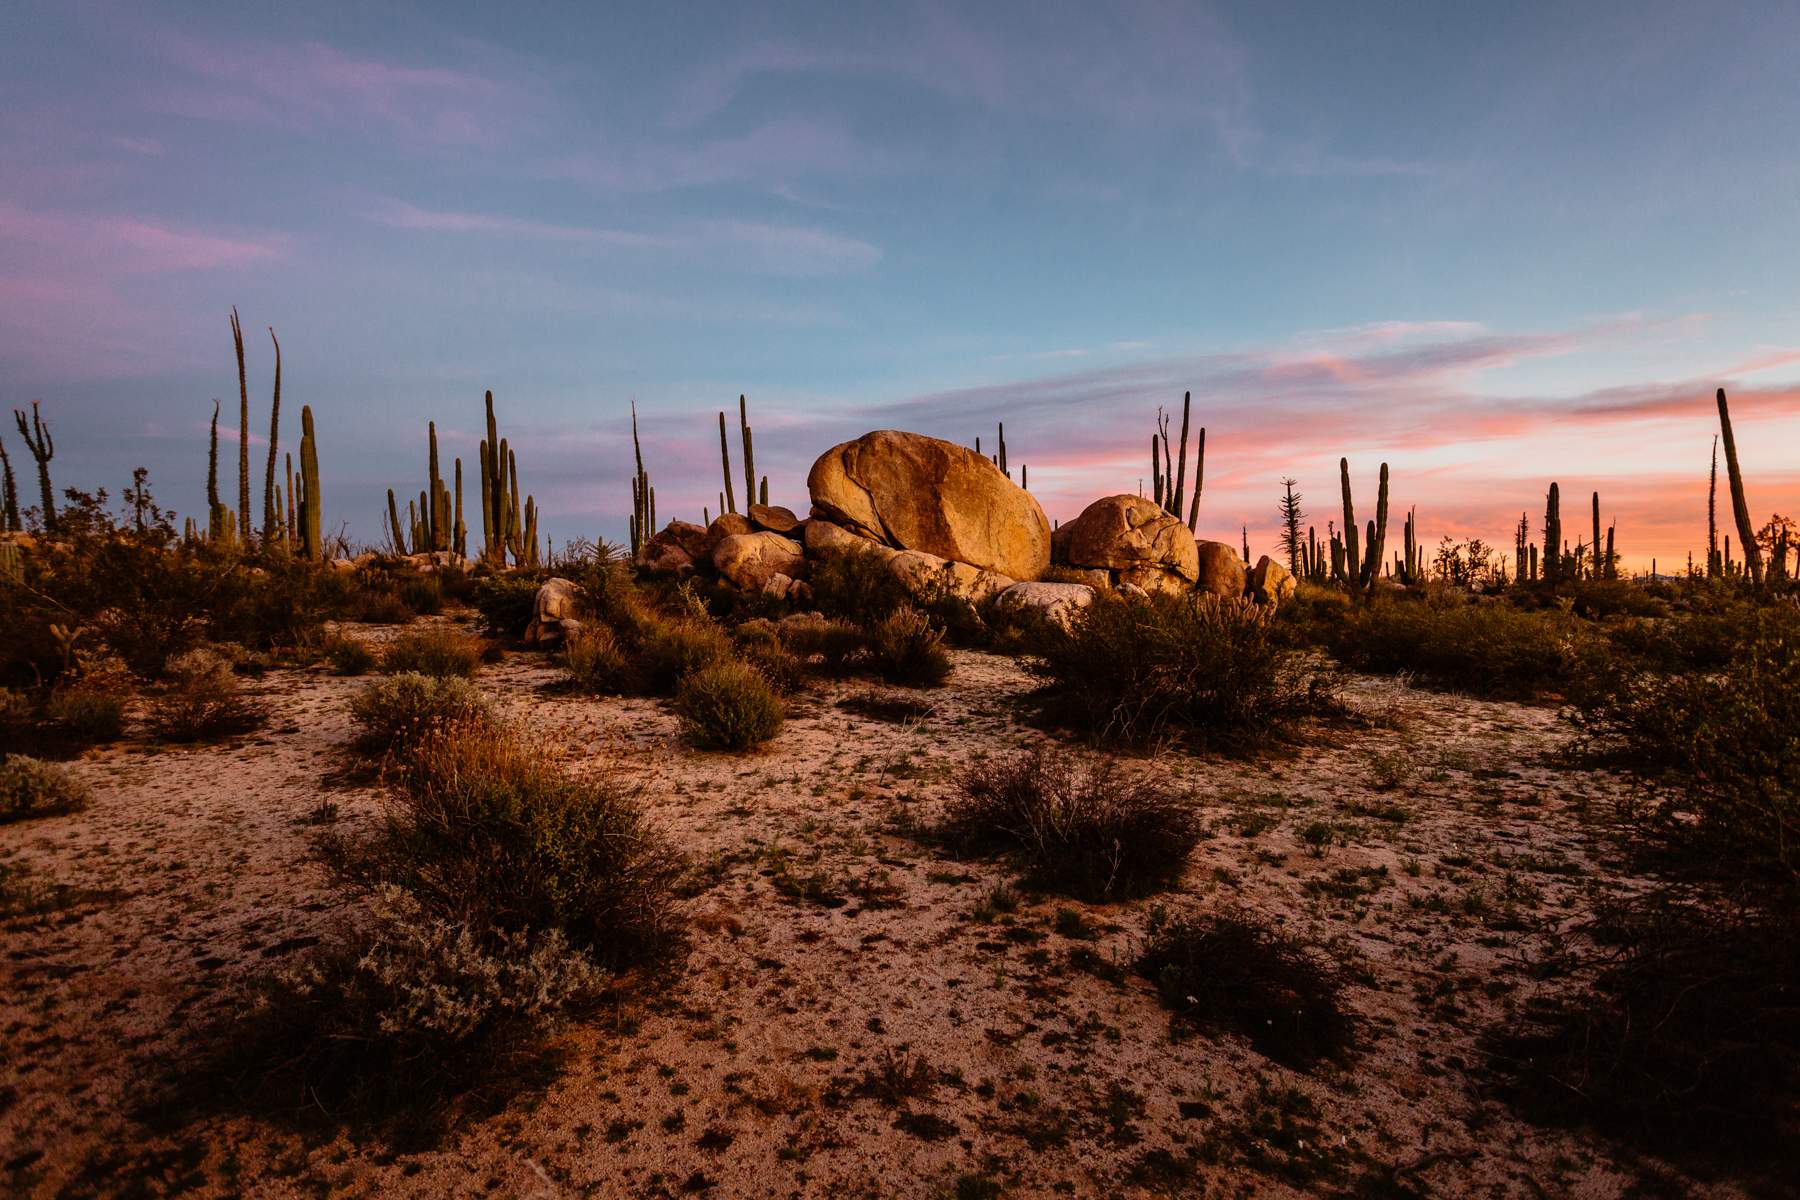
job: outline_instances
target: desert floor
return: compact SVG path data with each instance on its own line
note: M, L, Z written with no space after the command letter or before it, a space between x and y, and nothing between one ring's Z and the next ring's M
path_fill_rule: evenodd
M1004 866L955 860L918 836L967 764L1043 740L1019 701L1034 683L1011 659L960 651L949 687L908 693L858 679L816 683L766 752L726 757L686 749L662 703L559 695L546 657L513 652L478 679L507 712L560 742L577 770L625 772L691 860L692 951L681 975L563 1033L558 1074L461 1118L431 1144L414 1144L305 1117L279 1121L224 1111L146 1122L144 1079L179 1071L193 1029L229 1014L243 979L329 934L343 896L308 852L321 825L350 829L379 815L379 788L346 780L349 698L365 681L280 669L253 683L276 714L265 730L220 746L174 749L130 738L73 764L97 792L88 811L0 827L0 861L28 880L37 898L0 924L0 1193L21 1194L906 1196L1005 1196L1306 1195L1607 1196L1684 1181L1579 1134L1533 1128L1495 1095L1476 1038L1547 981L1542 968L1605 895L1635 886L1610 853L1601 820L1617 785L1555 756L1567 734L1550 709L1463 699L1364 678L1347 690L1368 727L1323 729L1308 743L1242 761L1170 750L1136 764L1190 788L1210 827L1178 892L1125 905L1089 906L1010 892ZM1228 904L1258 910L1347 960L1360 1044L1345 1062L1300 1073L1274 1064L1237 1039L1174 1035L1151 985L1129 969L1155 911Z

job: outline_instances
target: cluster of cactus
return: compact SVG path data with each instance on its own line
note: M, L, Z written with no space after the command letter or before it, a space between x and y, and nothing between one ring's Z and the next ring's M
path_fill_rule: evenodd
M744 395L740 395L740 436L744 459L745 509L754 504L768 505L768 481L765 475L759 480L755 470L753 451L753 431L747 419L747 403ZM738 512L727 432L725 411L719 410L719 430L724 488L720 495L720 515Z
M1008 480L1012 478L1008 462L1003 422L997 422L997 452L987 456ZM1028 490L1028 466L1022 463L1019 481L1021 488ZM974 450L978 455L982 454L981 440L978 435L975 440Z
M392 489L388 493L389 537L400 553L454 552L459 557L466 557L466 527L463 516L462 462L460 458L454 459L454 488L446 484L441 474L435 422L428 422L428 456L427 487L420 492L416 503L409 498L407 524L401 526Z
M483 559L492 565L503 566L510 552L516 565L536 565L539 559L536 500L528 495L521 507L516 459L506 440L498 436L492 391L485 393L487 436L480 446L483 535Z
M280 460L281 348L273 327L269 331L275 354L268 455L265 471L261 543L265 550L292 551L297 543L302 555L316 559L324 554L318 456L310 406L302 406L301 476L296 481L291 454L286 457L286 490L277 484L277 467ZM187 539L226 549L248 549L257 538L250 520L249 445L249 408L246 362L240 317L234 307L229 316L240 387L239 465L239 504L235 510L220 499L218 472L218 424L221 408L216 399L210 426L207 492L207 514L204 538L193 520L187 521Z
M637 559L651 536L656 532L655 491L649 480L644 466L635 410L635 400L631 406L631 419L635 466L632 487L633 506L630 527L630 542L632 559ZM710 514L703 508L704 523L710 525Z
M1723 388L1718 388L1716 397L1726 461L1734 517L1744 558L1745 573L1754 585L1759 587L1764 583L1761 556L1745 494L1728 407L1726 394Z
M1340 458L1340 473L1344 526L1343 537L1333 539L1333 574L1353 590L1371 588L1383 570L1389 502L1389 469L1386 463L1380 465L1376 518L1366 523L1363 537L1359 539L1347 458Z
M1310 582L1323 585L1331 576L1334 563L1341 554L1341 546L1328 521L1329 544L1321 542L1317 536L1316 527L1308 526L1307 541L1300 547L1298 576Z
M1180 432L1178 460L1171 457L1169 430L1170 418L1159 406L1155 431L1151 436L1152 493L1154 502L1178 519L1183 519L1183 506L1186 495L1186 474L1191 408L1191 391L1184 394L1183 419ZM1198 433L1193 490L1185 518L1190 533L1195 532L1203 481L1206 429L1201 427Z

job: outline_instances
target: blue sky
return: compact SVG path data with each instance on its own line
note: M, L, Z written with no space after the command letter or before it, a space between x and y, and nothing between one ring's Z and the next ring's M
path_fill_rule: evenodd
M1205 530L1267 546L1279 477L1297 475L1323 529L1340 453L1365 476L1392 462L1396 504L1419 504L1426 535L1477 533L1497 542L1557 477L1566 496L1599 489L1634 557L1700 544L1713 385L1733 389L1756 508L1792 510L1799 490L1800 372L1800 92L1793 75L1800 5L985 5L648 6L12 4L0 18L0 390L9 406L41 399L58 432L58 482L118 487L141 462L167 504L199 508L210 400L236 392L226 313L237 304L250 337L253 406L267 405L270 324L283 339L285 404L312 403L320 425L329 521L375 539L383 488L419 488L427 418L468 459L490 387L552 535L622 536L629 501L627 405L637 398L661 516L691 515L719 489L713 413L747 392L774 498L804 508L804 470L830 443L882 425L970 441L1000 420L1052 516L1069 518L1092 496L1136 488L1154 411L1190 388L1209 434Z

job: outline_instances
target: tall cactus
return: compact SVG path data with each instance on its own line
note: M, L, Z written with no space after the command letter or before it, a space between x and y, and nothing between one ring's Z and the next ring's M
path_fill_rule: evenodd
M220 545L226 541L224 526L227 511L220 500L218 485L218 424L221 408L219 400L215 400L215 406L211 421L209 439L209 462L207 483L208 539L211 544Z
M5 450L4 441L0 438L0 528L14 532L22 530L16 483L10 459Z
M275 362L271 409L269 447L265 475L264 516L262 536L265 544L272 546L278 542L277 532L280 518L279 505L275 496L280 417L281 379L281 353L278 339L271 325L269 331L274 348Z
M299 505L295 487L295 480L292 453L284 453L286 484L286 500L284 538L291 552L300 541L300 529L298 522Z
M57 516L54 501L54 492L49 471L49 463L54 455L54 444L48 424L42 420L38 401L32 401L31 424L28 427L23 409L14 409L15 423L36 464L38 473L43 525L46 532L54 532L57 525Z
M322 531L322 498L319 462L313 415L310 405L302 405L301 480L302 497L299 515L302 553L309 559L323 558L324 546Z
M408 527L401 523L393 488L388 488L387 493L387 513L391 539L398 554L408 554Z
M1191 391L1186 391L1184 395L1182 423L1180 429L1180 439L1179 458L1172 502L1168 510L1181 520L1185 490L1187 453L1191 408Z
M249 477L249 415L244 347L240 319L234 305L230 316L240 388L239 472L238 539L247 549L251 540L252 530L250 514L251 495Z
M1562 569L1562 535L1559 484L1551 482L1547 496L1544 535L1544 551L1542 559L1542 576L1547 581L1554 581L1561 577Z
M719 429L724 486L725 506L723 512L736 513L737 509L726 427L725 413L722 409L719 413Z
M463 491L463 471L460 456L454 460L454 506L453 551L460 558L466 558L467 529L464 520Z
M639 557L651 536L655 534L650 515L650 487L643 460L634 400L631 404L631 420L635 467L632 484L633 508L630 527L632 556L634 560Z
M1358 526L1355 516L1349 468L1347 458L1340 458L1340 473L1343 511L1346 581L1351 587L1361 580L1360 559L1358 541Z
M1601 544L1600 507L1599 496L1597 490L1592 493L1592 535L1591 539L1592 555L1592 577L1597 580L1603 577L1605 570Z
M757 476L754 465L753 448L753 433L747 418L747 404L745 395L740 394L740 434L743 451L746 486L746 507L758 501ZM766 504L766 488L761 503Z
M1719 547L1719 539L1716 516L1717 470L1718 461L1718 435L1714 434L1709 483L1708 510L1708 525L1707 578L1717 578L1721 573L1721 563Z
M1754 586L1760 587L1763 581L1761 552L1755 536L1755 530L1746 498L1724 388L1718 388L1716 397L1734 515L1744 559L1745 571Z
M1195 467L1193 493L1190 503L1187 524L1190 534L1195 532L1197 525L1197 516L1203 485L1204 463L1206 436L1206 427L1200 427L1196 443Z
M1369 526L1367 551L1363 565L1362 586L1370 589L1380 577L1385 549L1388 512L1389 472L1388 463L1380 465L1376 518Z

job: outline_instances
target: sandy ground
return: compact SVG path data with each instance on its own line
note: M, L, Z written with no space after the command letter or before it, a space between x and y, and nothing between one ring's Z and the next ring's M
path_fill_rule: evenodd
M509 713L561 739L579 770L627 772L696 868L693 951L670 988L568 1031L561 1075L422 1149L237 1116L200 1117L175 1133L150 1131L125 1114L141 1064L178 1060L187 1030L228 1005L236 982L328 934L339 895L307 852L321 820L349 829L379 812L379 791L343 784L348 699L365 681L283 669L253 684L277 713L265 730L222 746L173 749L128 740L75 763L98 797L87 812L0 827L0 860L52 890L48 910L0 924L0 1193L38 1196L104 1194L919 1197L1004 1194L1009 1196L1300 1195L1612 1196L1628 1192L1643 1169L1593 1139L1526 1126L1488 1090L1474 1036L1542 984L1535 969L1605 889L1627 887L1591 817L1609 802L1609 780L1553 759L1563 735L1553 712L1358 681L1348 695L1380 724L1245 762L1168 751L1146 765L1191 789L1211 828L1177 893L1099 908L1043 897L995 915L982 902L1011 876L997 864L954 861L905 832L931 820L966 762L1024 747L1045 736L1020 720L1029 678L1009 659L962 652L948 688L906 694L863 680L823 682L795 703L788 727L765 753L719 757L686 749L662 704L547 694L557 672L540 656L513 653L478 679ZM1275 1065L1235 1038L1175 1037L1150 985L1129 972L1153 908L1247 904L1348 959L1361 1045L1346 1064L1300 1073ZM870 715L858 700L897 696L930 706L908 720ZM896 1069L917 1082L906 1097L859 1085ZM1080 910L1096 937L1065 936L1060 909Z

